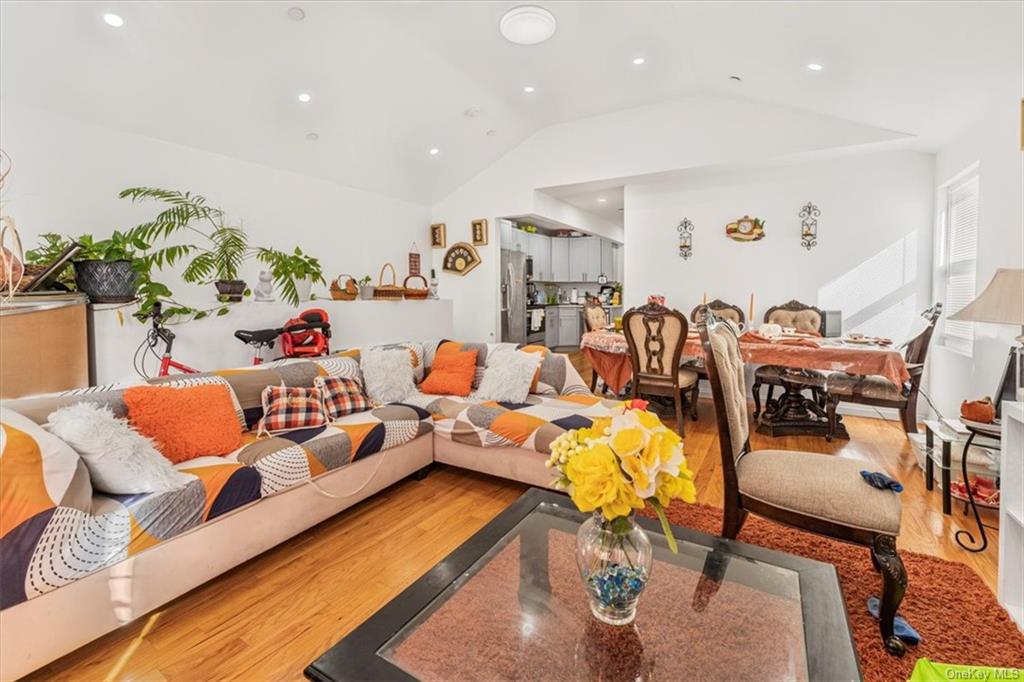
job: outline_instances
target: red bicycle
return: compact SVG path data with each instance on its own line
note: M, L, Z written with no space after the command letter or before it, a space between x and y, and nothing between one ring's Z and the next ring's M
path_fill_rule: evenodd
M263 351L272 349L280 336L285 346L285 357L307 357L329 353L330 328L326 312L317 309L300 314L299 318L290 321L282 328L258 330L236 330L234 336L254 349L253 365L263 364ZM152 324L145 338L134 354L133 363L136 372L143 377L149 377L144 364L149 353L159 361L158 377L170 376L172 370L185 374L194 374L202 371L173 359L172 350L176 335L164 325L161 303L157 302L141 320L150 319ZM162 343L164 352L158 354L155 348Z

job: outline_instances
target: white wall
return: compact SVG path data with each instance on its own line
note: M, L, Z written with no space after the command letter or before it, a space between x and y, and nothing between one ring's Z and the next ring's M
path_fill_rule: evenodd
M415 240L428 264L430 208L339 185L331 182L133 134L103 128L39 110L20 107L5 100L0 103L0 144L13 160L13 171L3 192L7 211L15 218L26 249L35 244L37 235L47 232L108 234L115 229L126 229L154 216L161 206L155 203L134 206L116 196L121 189L139 185L194 191L207 197L211 204L227 210L230 219L242 221L252 244L286 248L297 246L320 259L327 279L342 272L376 279L383 262L392 261L401 277L407 272L407 253ZM213 304L213 285L200 289L176 284L172 288L181 301ZM252 285L261 266L254 261L246 265L241 275Z
M755 320L760 321L767 307L794 299L843 312L845 329L903 339L919 312L930 305L933 155L915 152L882 152L797 164L782 164L744 171L691 173L688 178L650 184L627 184L625 198L625 295L627 307L642 304L650 293L666 294L669 305L688 314L706 292L710 301L717 298L739 305L747 313L751 293L755 294ZM725 225L746 214L765 220L765 238L756 242L735 242L725 235ZM800 243L800 207L810 200L820 208L818 245L808 252ZM679 258L677 224L685 216L695 224L692 258Z
M755 103L712 96L696 96L555 125L538 132L433 207L433 221L447 224L448 242L468 240L471 220L487 217L493 230L498 216L536 214L544 216L549 209L547 196L535 189L776 157L791 154L895 140L905 135L842 120ZM481 340L494 339L498 328L498 241L492 238L489 246L479 249L483 264L464 277L441 273L440 295L456 300L455 327L458 338ZM434 263L439 272L443 249L434 250ZM626 288L631 286L628 265Z
M1022 163L1020 119L1020 90L1007 93L998 106L984 113L939 151L936 157L936 188L974 163L978 163L979 183L979 228L977 262L977 292L981 292L998 267L1024 268L1024 215L1022 207ZM933 348L930 357L930 393L937 407L946 415L957 415L960 401L993 394L998 385L1009 348L1021 330L1003 325L977 324L975 328L975 343L971 356L938 346Z

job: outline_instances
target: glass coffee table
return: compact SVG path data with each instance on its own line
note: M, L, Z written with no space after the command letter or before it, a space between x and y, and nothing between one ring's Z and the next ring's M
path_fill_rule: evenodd
M831 565L674 526L680 553L672 555L656 520L640 519L654 546L655 559L649 585L640 599L635 622L627 626L607 626L593 618L574 560L575 532L585 518L564 494L533 488L435 567L305 669L312 680L604 680L690 679L769 680L859 680L860 674L837 572Z

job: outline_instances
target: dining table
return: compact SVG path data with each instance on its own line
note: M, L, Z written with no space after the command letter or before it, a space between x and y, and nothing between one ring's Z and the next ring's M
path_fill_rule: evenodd
M770 435L808 434L825 435L828 431L828 422L824 412L816 402L804 396L803 391L813 385L818 372L841 372L858 375L878 375L900 387L911 377L903 355L889 342L867 338L827 338L798 334L769 339L753 331L747 331L739 336L739 346L744 362L756 365L775 365L787 368L782 395L768 404L758 419L758 431ZM586 332L581 339L581 350L608 389L617 394L622 393L632 379L632 366L625 334L613 329ZM703 366L704 351L698 333L691 330L684 345L682 366ZM834 436L839 439L849 437L840 417Z

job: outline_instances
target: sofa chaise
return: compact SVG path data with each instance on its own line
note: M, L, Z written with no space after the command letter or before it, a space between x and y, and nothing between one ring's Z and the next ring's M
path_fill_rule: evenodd
M327 426L259 437L253 428L262 414L261 393L266 385L311 386L315 377L331 374L339 357L359 357L355 349L312 360L282 360L258 366L152 380L148 383L222 381L230 385L250 429L243 434L243 446L227 456L195 458L174 466L196 478L183 487L162 493L112 496L93 490L82 461L17 466L0 458L0 499L5 517L0 526L0 679L20 677L127 623L410 475L420 475L434 461L545 487L552 477L544 465L551 442L566 430L589 425L592 417L606 414L616 403L592 396L566 356L535 348L544 358L530 394L523 403L476 402L464 397L415 394L400 402L345 416ZM121 386L109 386L2 402L4 438L44 422L55 409L83 401L108 405L118 417L127 414ZM31 508L11 506L6 498L26 486L46 492ZM477 351L477 376L484 371L488 354L507 344L459 344ZM418 349L425 374L439 342L402 345Z

